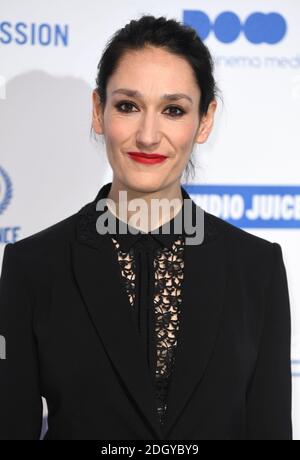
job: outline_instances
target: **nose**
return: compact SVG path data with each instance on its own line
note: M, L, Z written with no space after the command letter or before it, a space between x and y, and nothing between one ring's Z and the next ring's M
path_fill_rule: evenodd
M159 144L161 136L159 129L159 123L157 117L149 112L142 117L139 123L136 136L136 141L138 145L146 147L150 147Z

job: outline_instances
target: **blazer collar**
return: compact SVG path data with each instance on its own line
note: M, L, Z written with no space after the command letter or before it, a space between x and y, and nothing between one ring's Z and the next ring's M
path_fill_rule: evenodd
M187 212L188 205L186 200L189 200L192 212L192 222L196 224L196 213L201 209L205 216L204 229L204 244L214 239L218 234L218 230L214 220L211 219L212 216L207 213L195 203L185 189L181 185L181 190L183 201L183 205L178 214L169 221L162 225L157 229L148 233L132 231L132 227L123 222L122 225L128 230L124 233L120 233L118 230L120 224L120 220L114 216L106 205L104 210L98 211L96 209L97 202L101 199L107 198L112 184L111 182L101 187L94 200L83 207L78 213L79 217L77 228L77 234L78 240L93 247L100 248L109 245L110 236L114 236L120 244L121 249L127 251L138 241L146 235L151 235L161 247L171 248L174 242L178 238L178 234L185 236L193 237L196 233L190 234L187 233L184 225L184 213ZM117 225L117 232L111 231L105 234L98 234L96 227L96 222L99 216L105 212L108 213L116 219ZM178 232L178 228L183 230Z
M174 367L167 397L168 406L165 425L160 427L156 406L155 393L148 367L141 349L140 339L132 317L131 307L125 287L122 283L119 264L113 243L109 234L101 235L96 230L96 220L99 214L95 209L98 194L95 200L85 206L78 212L77 231L77 239L72 242L72 262L76 281L91 320L116 372L120 377L127 390L136 404L136 408L152 433L153 439L172 439L172 432L181 421L181 416L188 405L193 403L193 393L200 384L212 355L220 324L224 301L228 266L228 252L223 221L204 211L204 241L198 245L186 245L184 253L185 265L182 295L182 304L181 319ZM99 193L105 193L110 189L111 183L105 185ZM140 436L144 433L141 428ZM193 202L195 209L197 205Z
M119 242L121 250L128 252L130 248L143 238L148 237L156 242L158 247L163 247L171 249L174 242L175 242L179 235L185 234L184 223L184 211L186 208L186 199L190 199L189 196L181 185L181 192L183 200L183 205L178 213L173 218L156 229L147 233L142 231L138 231L116 217L106 205L107 213L113 218L116 219L116 232L109 232ZM111 182L102 187L95 200L96 202L100 199L106 198L110 190ZM119 231L120 225L123 225L126 232L122 233Z

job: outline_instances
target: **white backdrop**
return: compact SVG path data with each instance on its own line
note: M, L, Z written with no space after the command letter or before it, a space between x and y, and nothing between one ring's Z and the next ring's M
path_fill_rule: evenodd
M91 92L94 86L98 61L106 42L115 31L131 19L147 13L175 18L194 26L210 48L216 64L216 78L223 95L224 105L219 102L214 130L206 144L200 146L196 152L198 168L195 180L185 188L205 209L254 234L281 244L289 282L292 317L293 423L295 439L300 439L300 287L299 282L300 260L300 124L300 3L296 0L245 0L241 2L226 0L177 0L153 1L152 6L145 0L111 0L107 3L100 0L0 0L0 264L5 244L32 234L72 214L94 198L100 187L113 178L107 161L104 144L94 144L89 137L91 118ZM256 217L250 207L257 202L262 206L263 212Z

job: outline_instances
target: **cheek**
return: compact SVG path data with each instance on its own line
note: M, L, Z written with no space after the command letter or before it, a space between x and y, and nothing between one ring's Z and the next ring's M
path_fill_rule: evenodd
M176 149L176 151L180 153L182 158L183 157L188 158L191 152L193 146L193 142L195 135L195 126L193 125L186 125L186 126L179 128L181 127L177 127L177 129L173 132L171 137L170 138L172 141L173 145Z
M124 120L119 118L118 116L114 117L108 114L104 121L106 129L105 130L105 134L106 144L112 146L117 146L123 143L128 138L129 132L128 127Z

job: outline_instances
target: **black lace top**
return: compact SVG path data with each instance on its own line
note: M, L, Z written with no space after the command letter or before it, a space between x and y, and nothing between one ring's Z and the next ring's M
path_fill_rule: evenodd
M118 234L110 235L114 244L121 271L121 276L125 285L135 322L139 332L143 349L155 390L158 414L160 423L164 424L167 408L166 397L174 363L180 321L182 284L184 276L184 236L178 232L174 233L175 222L182 217L182 210L168 223L160 227L157 233ZM170 223L169 234L164 234L164 228ZM116 217L117 227L120 221Z

